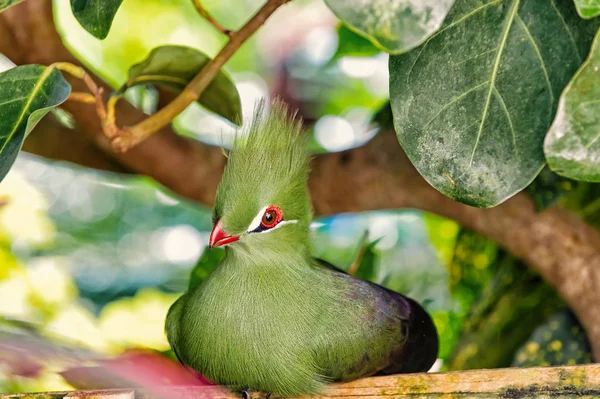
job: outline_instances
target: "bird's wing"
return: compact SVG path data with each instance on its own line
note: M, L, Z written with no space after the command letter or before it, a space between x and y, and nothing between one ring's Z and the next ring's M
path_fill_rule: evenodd
M343 270L338 268L330 263L324 260L317 258L315 258L317 264L323 267L331 270L337 272L348 275L348 273Z
M403 331L408 331L407 337L401 348L396 348L391 355L389 363L374 375L383 375L427 371L436 360L438 351L438 335L432 320L428 314L419 303L410 298L375 283L362 280L348 274L344 271L321 259L316 259L317 264L333 272L343 274L348 280L359 280L375 289L385 300L393 303L394 315L404 326Z

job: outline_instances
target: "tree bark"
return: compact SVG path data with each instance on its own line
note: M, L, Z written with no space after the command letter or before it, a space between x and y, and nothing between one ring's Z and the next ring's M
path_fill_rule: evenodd
M415 208L440 214L490 237L541 274L559 293L575 312L590 338L596 359L600 361L600 234L575 216L557 207L552 207L540 213L536 212L533 201L523 192L492 209L479 209L455 202L435 190L418 174L401 149L393 133L389 131L380 134L364 146L346 151L318 156L313 162L309 183L316 215L390 208ZM68 101L63 107L73 114L77 128L92 146L100 150L105 168L110 168L113 163L121 169L150 176L174 192L207 205L212 205L225 160L219 149L176 134L168 127L125 154L113 153L107 140L103 135L93 106ZM54 26L52 15L52 2L47 0L28 0L0 14L0 50L17 64L48 64L59 61L79 63L64 46ZM117 120L121 126L131 125L145 117L141 112L122 101L117 108ZM34 136L41 143L55 141L56 136L42 134L49 122L45 119ZM87 158L69 158L70 147L66 144L62 158L92 166ZM86 91L81 82L71 79L74 91ZM74 137L78 132L65 129L65 137ZM34 150L47 147L39 145L26 147ZM60 158L56 151L52 157Z
M595 365L584 366L516 369L477 370L445 373L422 373L366 378L342 384L333 384L327 387L321 395L312 398L327 399L449 399L453 398L478 399L591 399L600 397L600 365ZM83 399L87 398L106 399L156 399L160 398L175 399L239 399L240 395L217 386L199 386L195 387L166 386L150 389L127 389L91 391L76 391L60 393L34 394L37 399L53 399L58 398ZM34 395L0 395L0 399L25 399ZM264 393L256 392L252 394L252 399L265 398ZM280 397L274 394L273 398Z

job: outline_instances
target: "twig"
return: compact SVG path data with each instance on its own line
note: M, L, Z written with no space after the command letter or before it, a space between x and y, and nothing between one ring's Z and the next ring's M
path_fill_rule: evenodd
M107 103L107 110L106 123L114 125L116 129L116 118L115 113L116 105L119 100L122 96L116 95L111 97L110 97Z
M75 101L88 104L94 104L96 101L96 97L89 93L73 92L69 94L68 100L73 101Z
M113 138L119 135L119 130L114 122L114 117L112 123L107 118L107 112L102 98L103 88L98 86L90 76L83 68L67 62L58 62L48 66L68 73L73 76L83 81L91 92L88 96L84 93L73 93L68 97L70 99L87 103L96 103L96 112L102 123L103 131L109 138ZM91 100L93 96L94 101Z
M113 139L113 146L118 150L125 151L141 142L151 135L169 124L173 119L187 108L190 104L198 99L224 65L239 48L255 31L259 29L275 10L291 0L268 0L266 4L238 31L232 33L229 40L216 57L209 62L205 66L176 98L158 112L132 127L119 129L119 135Z
M194 5L199 13L201 15L210 23L212 24L215 29L224 34L230 37L234 32L225 28L217 22L203 6L200 0L193 0Z

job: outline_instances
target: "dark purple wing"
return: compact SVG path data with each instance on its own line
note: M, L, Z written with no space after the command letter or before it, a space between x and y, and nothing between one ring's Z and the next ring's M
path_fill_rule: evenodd
M379 291L386 302L393 302L398 319L403 324L401 330L406 336L401 345L393 350L390 354L390 363L381 369L374 375L385 375L403 373L425 372L429 370L437 358L439 342L436 329L431 318L421 305L412 299L395 292L372 282L366 282L372 287ZM357 279L325 261L317 259L318 264L350 279Z

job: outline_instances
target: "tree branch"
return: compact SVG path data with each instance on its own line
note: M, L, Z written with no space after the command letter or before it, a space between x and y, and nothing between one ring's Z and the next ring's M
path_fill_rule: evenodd
M224 34L230 37L234 32L230 30L225 28L217 22L207 10L203 6L200 0L193 0L193 3L199 14L207 20L215 29Z
M588 365L584 366L535 368L519 369L515 368L490 370L479 370L443 373L417 373L365 378L350 382L328 385L319 399L381 399L386 398L409 399L439 399L448 398L491 399L519 399L523 398L536 399L552 398L563 399L588 399L597 398L600 394L600 365ZM181 398L190 399L237 399L240 395L219 386L166 386L147 389L125 389L44 393L34 395L40 399L52 399L58 396L66 398L129 399ZM6 395L0 394L0 399L16 399L22 396ZM254 392L252 398L257 399L265 397L263 393Z
M69 129L60 124L52 114L45 117L31 133L25 141L22 150L54 160L66 161L97 169L123 173L129 173L131 172L115 159L99 148L83 134L80 131Z
M493 209L478 209L455 202L436 191L418 174L401 149L392 131L379 135L362 147L338 153L319 156L314 160L309 183L316 215L377 209L414 208L433 212L445 216L492 238L539 273L553 286L576 313L591 341L596 359L600 361L600 234L575 216L555 207L538 214L530 198L523 192ZM102 130L93 106L69 101L64 107L74 115L76 125L92 143L128 170L147 175L179 194L207 205L212 204L225 162L219 149L177 135L167 126L125 154L115 154ZM77 62L64 46L53 25L51 1L43 0L28 0L0 14L0 32L10 32L13 39L9 40L0 35L0 50L18 64L39 63L48 65L58 61ZM128 123L135 123L146 116L122 100L116 108L118 118ZM85 86L79 81L71 79L75 91L85 91Z

